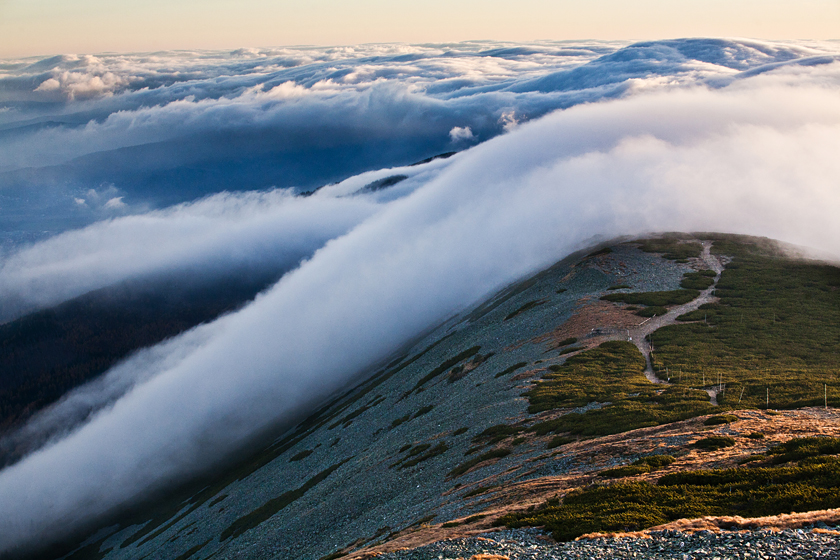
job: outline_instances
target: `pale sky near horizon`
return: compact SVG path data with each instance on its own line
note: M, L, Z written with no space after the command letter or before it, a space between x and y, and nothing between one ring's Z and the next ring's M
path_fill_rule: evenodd
M74 53L133 52L172 49L221 49L309 44L336 45L377 42L441 42L480 39L521 41L540 40L589 39L643 40L682 37L744 37L768 39L840 39L840 0L590 0L586 2L579 0L421 0L408 3L389 0L33 0L0 0L0 58Z

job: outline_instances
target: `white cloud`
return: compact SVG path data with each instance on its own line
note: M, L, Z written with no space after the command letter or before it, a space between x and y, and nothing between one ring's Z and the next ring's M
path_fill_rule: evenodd
M130 360L119 367L143 373L127 377L145 380L79 430L0 473L0 533L14 536L3 544L7 547L55 534L194 469L211 468L213 460L271 422L286 419L319 400L419 332L504 285L581 247L595 236L609 237L658 230L714 230L766 235L840 254L839 190L840 82L822 77L822 85L782 85L770 78L716 91L700 88L654 93L608 103L580 106L534 121L447 160L413 193L370 213L344 235L328 242L309 259L248 307L202 328L200 344L191 335L170 342L154 360ZM39 263L47 268L77 241L93 248L106 226L65 237ZM220 210L228 201L212 204L220 213L258 219L266 210L233 197L229 202L241 210ZM184 247L199 246L212 227L190 229L188 215L178 222L186 231ZM312 204L329 219L341 214L341 204L363 204L363 198L336 199L337 212L327 212L315 195L293 204ZM126 226L158 215L114 222ZM106 243L96 253L108 256ZM153 251L141 258L162 258Z
M295 197L284 190L235 194L222 193L199 201L141 215L125 217L98 223L83 229L62 234L13 254L0 261L0 290L5 295L0 302L0 320L6 320L27 310L52 305L101 287L143 275L201 267L209 274L222 274L242 266L262 266L278 270L294 265L330 239L342 234L377 211L380 206L371 198ZM118 198L111 198L105 206L114 209L122 208ZM89 197L100 197L94 190Z
M459 127L455 126L449 131L449 135L453 143L472 140L475 138L472 131L469 127Z
M803 45L700 39L629 45L619 42L540 43L532 45L491 43L438 46L376 45L322 49L243 50L232 53L162 53L151 55L62 56L22 66L0 82L0 102L13 99L21 109L15 117L18 122L43 115L43 100L73 102L54 113L55 122L64 122L64 112L91 111L97 116L84 127L71 118L68 125L35 130L24 128L0 141L0 167L38 167L61 163L89 153L170 140L207 131L268 129L287 130L290 145L316 131L336 143L366 135L390 133L396 141L415 141L437 127L443 135L454 127L468 129L483 140L501 132L507 123L502 114L514 110L521 122L555 109L649 89L690 85L705 80L738 79L740 71L770 64L789 64L792 59L839 54L835 43ZM188 155L194 145L179 147ZM31 83L40 83L33 93Z
M115 197L108 200L104 205L104 209L115 210L119 210L124 209L128 206L122 201L123 197Z

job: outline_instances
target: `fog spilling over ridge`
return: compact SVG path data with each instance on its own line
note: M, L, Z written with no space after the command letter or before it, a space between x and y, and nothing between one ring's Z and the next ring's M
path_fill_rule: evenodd
M0 264L0 286L33 306L46 305L114 281L187 265L207 271L246 259L288 254L290 264L307 258L246 307L127 360L108 374L122 396L67 435L0 472L0 550L9 550L71 531L97 516L177 480L206 469L264 427L296 417L426 329L477 302L499 288L600 239L658 231L719 231L764 235L840 255L840 160L840 62L825 47L697 40L630 46L589 45L571 69L539 69L549 47L521 46L496 55L438 57L436 65L467 64L446 93L428 93L447 84L425 83L424 103L443 106L463 119L440 118L439 144L428 144L440 152L454 141L469 141L456 156L413 167L391 167L324 187L306 198L280 191L216 196L190 204L103 221L12 252ZM478 64L494 64L534 67L527 80L511 77L463 85ZM278 68L278 83L247 95L281 94L288 98L317 96L316 82L287 85L290 77ZM204 108L237 105L220 95L176 102L197 112L179 118L206 126ZM31 137L62 135L108 134L109 117L88 126L32 129ZM90 108L133 96L165 94L164 85L154 90L115 85L109 97L92 97ZM394 131L416 139L415 123L443 113L423 113L414 120L414 105L396 120L408 128ZM369 92L392 86L372 53ZM407 178L383 190L363 191L363 186L400 174ZM317 102L343 111L341 86ZM551 104L569 108L516 123L519 109L545 114ZM28 137L12 135L10 149L26 156ZM114 116L115 122L131 113L165 111L169 105L151 105ZM406 64L421 64L423 48L405 52ZM344 75L364 74L365 61L355 61ZM433 75L432 68L417 66L416 76ZM451 129L469 127L476 141ZM466 111L464 99L482 110ZM408 86L397 97L415 95Z

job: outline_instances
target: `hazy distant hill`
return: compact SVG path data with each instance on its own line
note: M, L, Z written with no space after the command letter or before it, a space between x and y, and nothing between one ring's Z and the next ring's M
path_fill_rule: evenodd
M780 246L768 240L711 234L679 235L656 239L610 243L570 257L449 320L258 451L235 458L228 468L103 522L83 542L50 550L48 558L73 550L69 558L332 558L366 549L383 550L491 529L498 524L547 526L559 540L589 532L645 528L682 518L736 513L746 516L840 507L840 439L835 408L840 402L836 373L840 367L840 268L786 256ZM789 440L817 434L828 436L818 440Z

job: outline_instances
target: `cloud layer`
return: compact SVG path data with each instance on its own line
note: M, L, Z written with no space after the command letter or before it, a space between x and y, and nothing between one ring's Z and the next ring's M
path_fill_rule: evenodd
M65 56L0 62L0 235L7 249L100 219L158 208L222 191L263 190L274 187L312 188L368 170L405 164L490 139L517 124L575 104L634 95L642 91L707 84L716 88L777 67L815 64L833 60L840 50L832 43L790 43L695 39L631 44L612 42L545 42L526 45L486 42L439 45L373 45L343 48L309 48L223 52L171 52L135 55ZM87 195L109 189L111 203Z
M471 305L502 286L598 239L658 230L725 231L770 236L840 255L840 160L840 63L828 61L815 65L787 65L711 87L652 88L614 101L576 106L515 127L448 160L437 160L429 171L399 183L370 210L366 195L353 194L370 181L394 174L388 169L323 189L308 198L283 201L296 211L267 219L270 223L291 221L309 205L327 216L358 213L311 257L247 307L153 351L123 362L118 375L136 381L124 396L69 435L0 472L0 541L8 549L67 531L154 488L208 467L264 426L291 419L431 325ZM90 244L93 267L103 267L99 256L120 245L120 229L136 223L126 219L95 225L102 247ZM64 241L84 237L84 230L31 248L27 258L49 269ZM237 197L210 199L225 213L262 215L263 203L249 205ZM198 242L185 237L185 248ZM27 263L17 270L36 269Z

